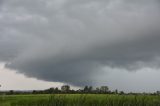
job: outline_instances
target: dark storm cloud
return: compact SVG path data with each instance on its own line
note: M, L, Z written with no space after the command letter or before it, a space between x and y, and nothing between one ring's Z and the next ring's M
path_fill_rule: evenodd
M3 2L3 0L0 0L0 6Z
M121 69L134 70L145 67L155 68L159 68L160 56L159 42L160 38L160 4L158 0L98 0L80 0L82 1L74 0L33 0L6 0L3 4L0 13L0 61L7 62L6 67L17 70L19 72L24 74L29 77L34 77L45 80L50 81L64 82L76 85L82 85L94 83L93 80L97 78L95 73L101 73L103 67L113 67Z

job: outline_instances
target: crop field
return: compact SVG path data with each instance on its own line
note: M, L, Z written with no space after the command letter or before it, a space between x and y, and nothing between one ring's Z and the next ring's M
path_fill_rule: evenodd
M40 95L33 95L29 94L31 95L1 95L0 98L0 106L160 106L160 96L141 95L136 96L132 95L116 95L98 94L66 94Z

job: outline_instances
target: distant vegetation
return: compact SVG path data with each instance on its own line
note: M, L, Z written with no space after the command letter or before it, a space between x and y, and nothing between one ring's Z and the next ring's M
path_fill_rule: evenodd
M82 89L74 90L73 89L71 90L69 85L64 85L60 88L62 89L54 88L50 88L45 90L39 91L34 90L32 93L35 94L65 94L63 93L70 94L89 94L87 93L92 94L105 94L114 93L110 91L108 87L109 86L104 86L98 87L95 89L94 90L92 86L86 86Z
M0 94L10 95L27 94L111 94L126 95L160 95L160 91L157 91L153 93L135 93L129 92L131 93L126 93L122 91L118 91L117 89L112 91L110 90L108 86L103 86L95 88L94 88L91 86L85 86L84 88L76 90L71 89L69 85L63 85L60 90L57 86L56 88L51 88L43 90L39 90L25 91L16 91L12 90L8 91L0 91Z
M45 90L23 91L14 91L12 90L0 93L0 106L160 106L160 92L158 91L154 93L125 93L122 91L115 90L113 91L109 90L108 86L103 86L92 89L94 88L91 86L86 86L82 89L75 90L71 90L69 85L65 85L60 88L62 89L54 88L50 88Z

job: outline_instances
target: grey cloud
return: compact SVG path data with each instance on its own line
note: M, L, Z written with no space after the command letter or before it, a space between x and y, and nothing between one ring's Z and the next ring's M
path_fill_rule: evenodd
M7 62L6 67L17 70L16 71L24 74L29 77L35 77L42 80L62 82L78 85L82 85L94 83L93 81L96 77L95 73L101 73L102 68L106 66L110 67L121 68L129 70L135 70L139 68L146 67L158 68L159 64L159 56L160 51L159 47L160 33L160 23L159 16L160 18L159 7L160 5L158 0L134 0L136 1L128 0L83 0L79 1L75 0L45 0L47 1L41 0L14 0L10 1L5 0L3 3L0 13L0 61Z

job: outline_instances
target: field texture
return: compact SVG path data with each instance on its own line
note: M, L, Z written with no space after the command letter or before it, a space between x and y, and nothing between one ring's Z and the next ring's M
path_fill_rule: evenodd
M58 94L54 95L13 95L9 96L3 95L0 96L0 106L160 106L160 96L145 96L141 95L137 96L129 95L115 95L97 94Z

